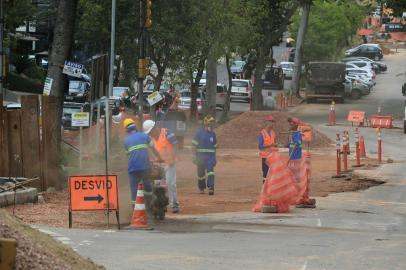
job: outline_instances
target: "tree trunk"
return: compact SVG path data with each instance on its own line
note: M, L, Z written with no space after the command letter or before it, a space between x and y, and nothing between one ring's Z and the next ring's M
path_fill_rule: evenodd
M294 65L291 84L291 90L292 94L296 94L297 97L300 97L300 78L302 62L303 50L305 34L307 29L309 14L310 12L311 0L303 1L302 10L302 16L296 42Z
M59 105L57 109L57 121L56 126L61 127L62 114L64 93L67 92L68 84L66 75L62 74L62 70L64 63L64 61L69 59L73 42L73 37L76 15L76 11L78 0L59 0L59 2L53 38L52 47L49 54L49 61L47 77L52 78L53 81L50 95L57 97ZM61 134L61 128L55 128L56 132L54 135L56 138L57 148L57 154L60 158ZM45 123L49 125L54 123Z
M223 119L227 119L228 118L228 114L230 110L230 100L232 85L232 75L230 65L230 56L227 52L225 56L226 60L226 65L228 77L228 86L226 95L225 100L223 106L223 110L221 118Z
M205 109L205 115L210 115L214 117L215 117L216 113L216 103L217 81L217 60L214 53L213 49L211 49L208 55L207 64L207 81L206 88Z
M270 44L269 39L270 38L266 37L260 48L258 54L256 66L254 75L255 77L255 82L252 97L252 109L255 110L262 110L263 108L263 100L262 91L265 74L266 61L266 57L268 56L270 49Z
M203 73L205 65L206 59L206 55L202 54L200 57L198 65L197 72L195 79L193 79L193 72L192 70L191 79L191 100L190 117L190 121L195 123L198 119L196 118L197 114L197 99L199 83Z

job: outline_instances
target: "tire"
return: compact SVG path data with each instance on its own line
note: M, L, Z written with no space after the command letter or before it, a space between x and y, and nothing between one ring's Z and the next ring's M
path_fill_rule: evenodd
M379 56L376 55L374 58L375 61L379 61L380 60Z
M356 100L360 99L362 95L360 90L358 89L353 89L351 92L350 97L352 100Z

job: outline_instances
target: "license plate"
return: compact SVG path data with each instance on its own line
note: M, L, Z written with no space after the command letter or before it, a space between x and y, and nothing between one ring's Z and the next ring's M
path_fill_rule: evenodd
M71 96L67 96L66 99L69 100L73 100L73 97Z
M234 93L235 96L244 96L244 94L242 93Z
M176 125L177 130L184 131L186 130L186 123L182 121L177 121Z

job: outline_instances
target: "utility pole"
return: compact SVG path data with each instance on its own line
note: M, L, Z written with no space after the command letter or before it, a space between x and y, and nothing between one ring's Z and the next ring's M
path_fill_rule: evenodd
M300 78L302 62L303 50L305 34L307 29L308 21L312 0L305 0L302 5L302 15L300 24L298 32L296 44L294 61L294 65L291 84L291 93L294 94L299 95L300 85Z
M3 89L4 77L5 77L3 73L4 73L4 50L3 46L4 24L4 1L2 0L0 0L0 46L0 94L3 99L4 97L4 87ZM3 104L0 104L0 106L3 106Z
M146 77L147 73L146 47L147 48L146 32L152 25L152 0L139 0L140 7L139 28L140 29L139 48L138 73L138 129L142 131L143 115L143 102L144 104L143 95L143 82Z

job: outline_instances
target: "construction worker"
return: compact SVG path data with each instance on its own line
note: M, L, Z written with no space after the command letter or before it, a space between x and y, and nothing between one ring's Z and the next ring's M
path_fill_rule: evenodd
M155 122L151 120L146 120L143 124L143 131L151 137L154 146L164 160L165 177L168 184L169 202L173 213L179 213L179 204L177 199L176 180L176 168L175 164L177 152L177 148L178 142L176 136L172 132L165 128L161 128L157 127Z
M216 164L216 155L217 141L215 132L213 130L216 121L212 116L208 115L203 120L204 127L199 129L196 134L192 142L194 146L195 152L195 157L194 162L197 166L198 186L200 193L204 195L205 188L207 187L209 191L208 195L214 195L214 182L215 178L214 172L214 168ZM207 184L205 183L207 178Z
M265 117L266 124L265 128L261 131L258 137L258 147L260 151L259 156L260 154L261 160L262 171L263 183L264 183L266 179L268 173L269 167L266 163L266 161L267 157L271 154L272 150L272 148L277 147L276 140L276 135L274 130L273 129L274 119L271 114L270 116Z
M128 135L124 141L124 145L128 155L128 170L132 203L135 204L137 194L138 184L143 181L144 187L144 194L145 204L149 214L151 213L152 188L150 180L150 161L148 149L151 149L153 153L157 156L158 160L163 161L160 155L154 147L149 136L142 132L137 131L134 119L128 118L124 120L123 125L126 130Z
M296 117L292 117L287 119L290 125L291 133L289 143L289 156L290 160L300 160L302 156L302 135L301 131L298 130L298 126L302 124L300 120Z

